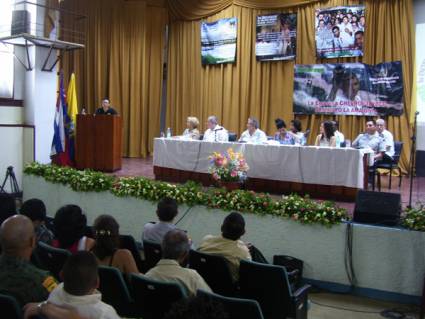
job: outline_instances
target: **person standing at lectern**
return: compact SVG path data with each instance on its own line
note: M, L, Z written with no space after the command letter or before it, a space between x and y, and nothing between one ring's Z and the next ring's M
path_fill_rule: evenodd
M116 110L112 107L111 107L109 99L106 98L102 100L102 106L96 110L95 114L98 115L116 115L118 114Z

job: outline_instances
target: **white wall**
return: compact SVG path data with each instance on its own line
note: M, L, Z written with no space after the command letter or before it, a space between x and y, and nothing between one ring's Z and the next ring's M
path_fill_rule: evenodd
M418 121L417 142L417 150L425 150L425 41L424 43L425 35L425 1L421 0L414 0L414 10L416 38L415 44L416 52L416 66L417 88L416 101L417 99L417 111L419 111Z

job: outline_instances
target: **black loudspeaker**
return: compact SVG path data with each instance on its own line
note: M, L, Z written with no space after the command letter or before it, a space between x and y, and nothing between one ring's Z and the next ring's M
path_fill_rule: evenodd
M357 194L354 212L353 221L361 223L375 224L388 225L392 226L398 224L401 211L401 195L396 193L377 192L369 191L359 190Z
M11 35L16 35L25 33L30 34L31 29L30 31L31 26L30 23L31 19L30 16L30 12L29 12L25 10L13 10L12 13Z

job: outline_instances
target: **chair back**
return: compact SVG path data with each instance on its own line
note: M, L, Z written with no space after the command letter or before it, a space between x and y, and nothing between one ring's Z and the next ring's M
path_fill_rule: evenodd
M403 142L397 141L395 141L394 144L394 152L393 161L395 165L398 165L402 150L403 146Z
M144 264L142 260L135 240L133 236L129 235L120 235L120 248L123 249L128 249L131 253L136 263L137 267L139 271L144 271Z
M33 252L34 256L35 255L33 260L37 260L37 262L43 269L47 270L52 274L60 281L60 273L66 261L71 254L68 250L53 247L45 243L40 241Z
M286 318L289 313L293 312L292 295L286 271L284 267L259 263L243 260L240 261L240 295L244 298L257 300L260 305L263 314L266 319L279 319Z
M256 300L235 298L222 296L214 293L207 292L203 290L197 290L197 296L205 300L212 301L218 303L222 305L225 311L229 316L229 318L259 319L263 319L263 315L259 304Z
M153 319L162 318L166 312L170 310L172 304L186 297L186 295L181 285L176 282L165 282L154 280L143 275L131 274L130 280L132 292L138 312L145 319Z
M208 254L193 250L191 250L189 256L189 267L196 270L203 278L213 291L221 295L228 296L234 296L236 292L231 273L228 265L228 261L222 256Z
M128 315L133 305L133 301L130 295L130 293L126 284L122 273L117 268L104 266L99 266L98 275L99 273L99 290L102 294L102 301L112 306L117 312L120 316L124 316Z
M237 134L233 132L228 132L228 140L229 142L233 142L237 141Z
M22 313L21 308L14 297L10 296L11 295L0 294L0 302L1 316L2 318L13 319L21 319L22 317Z
M158 243L146 240L143 240L143 244L145 259L145 265L146 269L145 270L147 271L155 266L161 258L162 256L162 249L160 244Z

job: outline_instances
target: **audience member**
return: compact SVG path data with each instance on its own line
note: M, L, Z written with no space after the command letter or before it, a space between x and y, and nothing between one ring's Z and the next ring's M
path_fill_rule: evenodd
M147 240L159 243L161 243L164 237L167 232L176 228L173 222L178 213L178 206L176 200L172 198L165 197L158 202L156 213L158 217L159 221L158 223L147 223L144 227L142 237L142 241Z
M249 117L247 123L247 130L244 131L241 136L239 140L240 142L257 143L263 143L267 141L267 137L265 133L261 130L259 129L259 125L258 120L252 117Z
M228 133L226 129L218 124L218 121L216 116L209 116L208 119L207 124L208 128L205 132L203 138L204 141L215 142L227 142L228 140Z
M364 149L371 148L374 152L374 160L376 161L381 159L385 150L385 145L376 130L376 123L373 119L366 122L366 133L362 133L356 138L352 144L354 148Z
M134 259L131 253L128 249L119 249L119 225L113 217L109 215L101 215L96 218L93 226L95 234L95 245L92 250L92 251L97 258L100 265L118 268L122 273L139 273Z
M59 248L66 249L73 253L84 250L91 250L95 243L94 239L85 236L87 224L86 216L82 212L81 208L76 205L65 205L58 210L54 219L54 223L56 239L52 240L52 246Z
M385 152L383 155L382 161L388 163L392 163L393 157L395 152L394 145L394 139L392 133L387 130L385 121L382 119L378 119L376 122L377 131L379 135L383 141L385 148Z
M30 218L33 224L36 237L36 242L41 241L50 244L54 237L53 233L47 228L45 224L46 214L46 208L43 202L39 199L34 198L28 200L24 202L20 209L20 213Z
M38 304L31 303L27 304L24 308L24 319L34 319L34 316L42 316L42 318L51 319L88 319L87 317L83 317L79 315L77 311L63 307L57 306L49 302L43 302Z
M201 252L217 255L220 255L227 259L233 280L238 282L239 274L239 265L241 259L251 260L251 256L247 245L239 239L245 234L245 222L243 217L240 213L232 212L225 218L221 227L222 236L218 236L208 235L204 237L198 249Z
M274 140L279 141L280 144L289 145L295 144L294 143L294 139L291 134L288 133L286 129L286 124L283 119L277 118L275 121L277 131L274 136Z
M199 124L199 120L195 117L187 117L187 127L183 133L182 135L185 137L196 140L199 140L200 138L200 133L198 129Z
M210 292L211 290L207 283L204 280L195 270L183 267L186 263L190 248L190 242L185 232L176 229L168 232L165 236L162 242L162 258L155 267L149 270L146 274L146 276L157 280L177 282L182 285L188 295L195 295L197 290L200 289Z
M335 147L336 145L336 138L334 135L334 126L332 122L328 121L325 121L321 123L320 128L320 133L316 138L315 142L315 146L319 146L324 147L322 146L331 147Z
M0 193L0 225L8 218L16 214L16 204L15 199L11 194L5 193Z
M97 289L99 285L98 266L96 258L92 253L85 251L80 251L69 257L64 266L62 271L63 283L59 284L51 293L47 301L57 306L73 310L83 317L89 319L120 319L113 307L101 301L101 294ZM38 306L34 304L26 306L26 314L40 314L44 313L43 305Z
M175 303L171 308L165 315L163 319L225 319L229 318L228 314L226 313L222 304L201 298L197 297L190 297L192 298L184 299Z
M22 306L30 302L39 302L45 300L57 284L54 278L45 271L40 270L30 263L30 259L35 245L35 237L33 224L30 219L25 216L19 215L14 215L3 222L0 229L0 237L2 249L2 253L0 257L0 293L7 294L15 297L18 303Z

